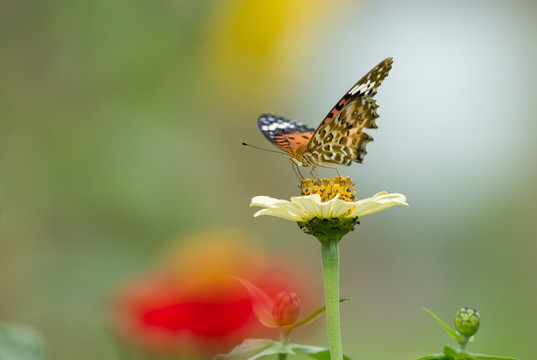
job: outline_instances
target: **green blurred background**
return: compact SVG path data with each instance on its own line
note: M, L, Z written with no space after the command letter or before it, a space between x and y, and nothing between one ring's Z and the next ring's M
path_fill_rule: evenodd
M342 295L354 300L342 305L344 351L357 358L410 359L440 350L449 338L420 308L427 307L448 321L463 304L479 308L483 326L469 350L534 359L537 334L537 223L537 169L536 114L537 4L533 1L413 1L203 0L138 0L50 1L3 0L0 4L0 319L27 323L40 330L47 342L49 358L61 360L119 359L107 329L107 302L121 280L152 265L159 247L171 238L199 228L226 226L243 228L259 236L268 247L318 261L319 246L290 222L272 218L254 219L248 204L252 196L264 194L284 199L297 193L295 177L286 158L240 146L243 141L270 148L255 124L260 113L274 112L315 126L355 81L388 55L394 57L393 69L377 94L381 117L364 164L339 170L357 183L358 195L364 198L382 190L405 193L411 206L368 217L342 244ZM303 342L326 345L323 326Z

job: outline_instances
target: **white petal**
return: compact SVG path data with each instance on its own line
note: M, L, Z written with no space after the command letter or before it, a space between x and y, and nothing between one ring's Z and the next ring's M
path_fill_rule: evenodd
M338 195L335 195L337 196L321 204L321 214L323 218L331 218L338 217L337 211L338 207L337 204L342 203L342 200L340 200Z
M285 210L297 215L305 215L301 208L296 206L296 204L286 200L281 200L268 197L264 196L257 196L252 199L250 206L255 206L264 207L268 209L280 209Z
M294 214L301 217L302 218L306 218L310 217L311 218L310 214L304 209L295 203L291 202L285 202L287 203L282 203L277 206L273 208L277 209L276 208L284 210Z
M385 192L381 192L376 194L370 198L361 200L357 202L357 206L347 217L352 217L359 216L357 217L365 216L371 214L399 205L404 205L409 206L406 202L406 197L401 194L388 194Z
M286 210L279 208L266 208L268 209L264 209L260 210L254 214L254 218L262 215L269 215L293 221L302 221L303 217L295 214Z
M262 215L268 215L275 216L295 221L303 221L312 218L312 216L300 206L291 201L277 199L265 196L256 196L251 200L250 206L257 206L266 208L259 211L254 214L255 217Z
M279 203L284 202L289 202L289 201L277 199L266 196L257 196L253 198L252 199L250 205L250 206L271 207L275 206Z
M300 207L303 212L304 216L308 219L315 217L317 217L320 212L319 208L321 203L322 204L320 195L316 194L311 195L294 197L290 200L299 207Z
M322 218L331 218L332 210L332 206L333 202L328 201L328 202L321 203L319 206L321 216L318 217Z
M348 202L341 200L337 199L339 200L333 204L333 217L341 217L350 210L354 208L356 206L356 202ZM344 216L347 217L349 216Z

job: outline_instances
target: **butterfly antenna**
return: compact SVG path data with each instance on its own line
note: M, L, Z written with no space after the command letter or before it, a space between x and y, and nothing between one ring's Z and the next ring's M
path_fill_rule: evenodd
M279 154L288 155L286 153L274 150L271 150L263 148L249 144L243 142L242 145L254 148L260 150L264 151L271 152Z

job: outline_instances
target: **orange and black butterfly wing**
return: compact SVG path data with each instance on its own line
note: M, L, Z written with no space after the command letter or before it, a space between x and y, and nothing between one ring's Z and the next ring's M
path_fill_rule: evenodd
M258 118L258 127L265 137L273 144L279 148L294 156L298 147L308 144L315 130L315 129L305 124L282 117L265 113Z

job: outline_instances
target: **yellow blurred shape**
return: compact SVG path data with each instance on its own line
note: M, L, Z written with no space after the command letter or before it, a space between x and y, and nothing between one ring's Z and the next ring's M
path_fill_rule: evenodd
M208 288L220 287L229 287L231 283L241 286L232 276L239 276L254 279L264 270L267 263L265 254L258 245L258 241L251 235L237 229L224 228L222 229L200 230L177 239L164 248L165 266L172 274L181 287L188 288L190 292L204 291Z
M274 91L277 85L296 70L307 49L315 43L315 29L326 24L327 13L338 7L338 2L328 2L317 0L230 0L216 3L213 14L207 18L208 39L203 50L205 65L211 76L211 87L218 86L227 90L221 94L225 96L241 95L235 99L243 101L243 96L248 97L262 96Z

